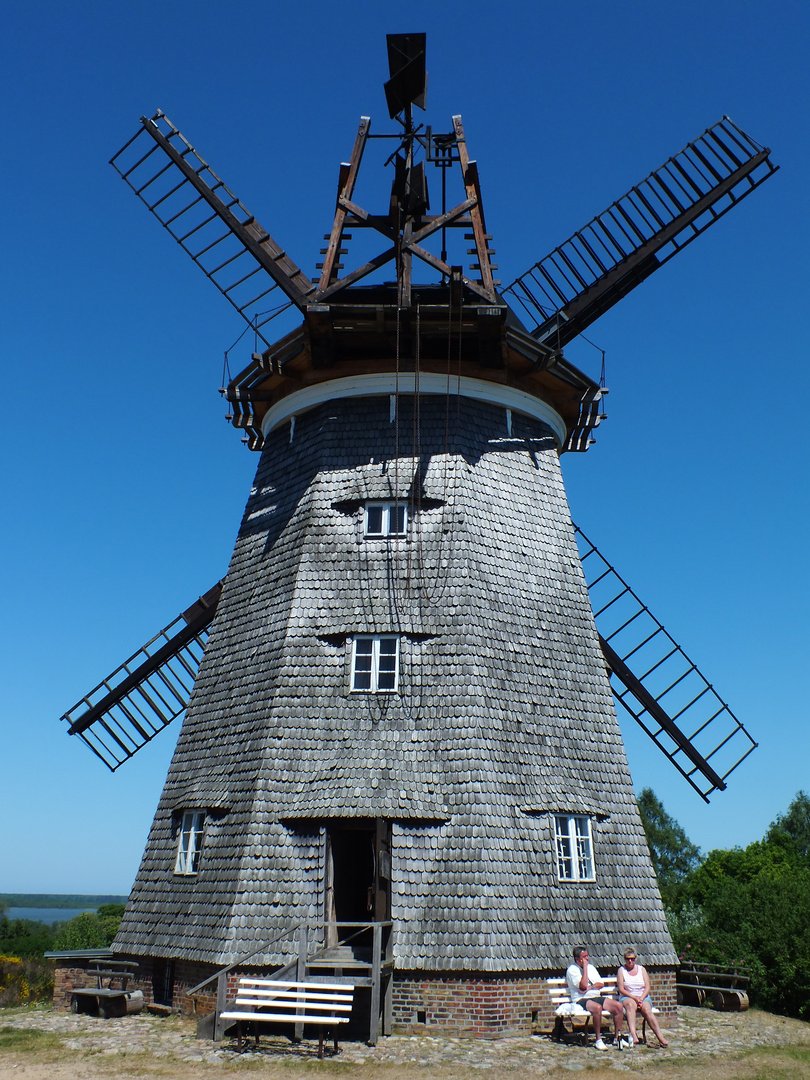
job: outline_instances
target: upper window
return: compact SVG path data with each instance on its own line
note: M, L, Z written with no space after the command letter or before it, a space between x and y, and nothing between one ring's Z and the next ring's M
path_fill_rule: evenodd
M203 839L205 816L205 811L184 811L182 817L175 868L174 873L189 875L197 873L198 869Z
M407 525L407 508L404 502L387 501L366 503L365 510L364 532L366 536L377 537L402 536L406 535Z
M396 692L398 683L399 653L399 637L375 637L356 637L353 642L352 663L352 690L376 692Z
M559 881L595 881L595 872L590 818L586 816L556 816L555 821L556 845L558 876Z

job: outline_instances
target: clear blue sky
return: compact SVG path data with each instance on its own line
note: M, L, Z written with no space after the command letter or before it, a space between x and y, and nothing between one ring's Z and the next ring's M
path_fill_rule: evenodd
M146 115L161 107L300 264L310 269L331 223L338 163L349 154L360 114L387 131L385 32L428 31L429 119L439 131L460 111L482 181L487 217L504 283L528 267L725 113L773 152L781 172L591 328L588 336L606 350L610 416L591 452L563 459L573 516L692 656L761 744L707 808L644 736L625 729L636 788L650 784L703 850L752 842L810 779L807 691L808 659L807 305L808 65L810 6L789 0L528 3L522 0L410 3L357 2L283 5L244 0L229 13L221 3L4 0L0 8L3 132L2 513L3 618L0 624L0 891L129 892L177 732L170 729L113 776L57 722L61 713L224 573L257 460L226 424L219 394L223 354L243 329L239 319L106 164ZM572 361L598 375L599 354L583 344L568 349ZM246 338L231 356L232 371L246 364L251 347ZM387 178L365 201L385 206Z

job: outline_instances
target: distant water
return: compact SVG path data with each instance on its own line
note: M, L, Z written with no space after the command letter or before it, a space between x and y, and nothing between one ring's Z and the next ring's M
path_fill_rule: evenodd
M23 919L43 922L49 924L71 920L76 916L85 912L95 912L97 908L41 908L9 907L6 912L8 919Z

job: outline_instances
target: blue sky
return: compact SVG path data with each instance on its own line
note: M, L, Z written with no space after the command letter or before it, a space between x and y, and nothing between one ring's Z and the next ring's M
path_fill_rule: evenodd
M170 729L113 776L57 722L60 714L223 574L257 461L226 422L219 393L224 353L243 330L239 319L106 164L146 115L162 108L302 267L313 268L333 211L337 166L350 152L359 115L371 114L373 130L387 130L385 32L428 31L428 121L441 131L459 111L481 176L487 219L504 283L523 271L725 113L772 152L781 172L589 329L588 336L606 353L610 416L591 451L562 461L573 515L706 674L761 745L706 807L643 735L624 725L636 789L650 784L701 849L749 843L810 779L807 713L808 628L807 344L808 6L786 0L597 3L439 2L385 3L283 5L245 0L231 13L208 0L156 2L5 0L0 7L0 75L4 105L2 357L5 406L1 425L4 599L0 638L0 891L129 892L177 733ZM599 353L580 341L568 349L569 359L598 375ZM247 363L251 347L246 337L230 356L233 372ZM364 200L385 207L387 176Z

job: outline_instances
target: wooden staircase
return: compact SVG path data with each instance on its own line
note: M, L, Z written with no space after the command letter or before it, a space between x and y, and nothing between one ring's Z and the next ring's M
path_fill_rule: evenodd
M227 997L228 973L237 968L252 972L250 960L284 939L295 939L296 955L284 966L267 975L269 979L353 984L357 991L350 1030L359 1036L366 1031L368 1044L376 1045L380 1034L390 1035L392 1027L393 923L387 922L299 924L210 976L188 992L191 997L213 981L217 981L217 1001L215 1011L198 1022L198 1037L208 1037L218 1042L223 1036L223 1027L218 1016L232 1007L234 999ZM295 1038L303 1037L303 1025L296 1025ZM335 938L335 944L322 944Z

